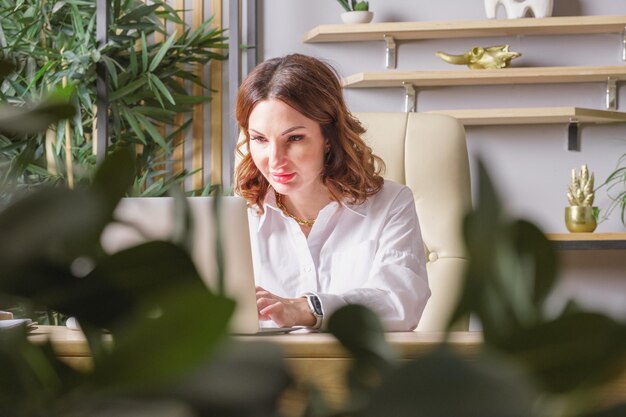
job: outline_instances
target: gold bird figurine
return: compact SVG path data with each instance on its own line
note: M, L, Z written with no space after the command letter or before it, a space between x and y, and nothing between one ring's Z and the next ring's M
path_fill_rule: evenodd
M445 61L451 64L462 65L466 65L471 69L496 69L508 67L512 59L520 57L521 53L509 51L509 45L499 45L484 48L482 47L474 47L469 51L462 55L453 55L442 52L438 52L435 54Z

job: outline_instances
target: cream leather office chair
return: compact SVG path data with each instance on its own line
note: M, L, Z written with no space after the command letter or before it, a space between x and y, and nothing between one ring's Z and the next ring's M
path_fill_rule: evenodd
M367 130L365 138L376 154L386 162L385 178L405 184L412 189L426 251L428 277L432 293L417 329L425 331L439 331L444 329L455 305L461 288L461 279L466 263L465 251L461 230L462 218L471 205L469 163L463 126L455 119L449 116L414 113L354 113ZM460 330L468 330L468 321L461 325Z

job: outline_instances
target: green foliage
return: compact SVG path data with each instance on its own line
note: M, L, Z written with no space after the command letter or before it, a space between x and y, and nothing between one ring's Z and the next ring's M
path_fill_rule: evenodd
M557 266L552 245L537 227L526 221L508 219L504 214L496 192L484 166L478 162L479 182L477 207L465 218L464 234L469 254L469 266L466 272L463 291L451 323L471 313L479 319L483 327L484 347L480 353L460 357L445 344L435 348L429 353L407 363L394 360L376 317L363 307L349 306L338 311L330 318L329 329L355 357L350 376L354 395L346 406L348 414L367 416L389 415L398 416L486 416L615 417L624 415L626 403L603 411L598 389L626 371L626 325L601 314L583 310L572 303L557 314L547 314L545 304L556 281Z
M364 416L426 417L451 416L462 417L485 416L512 417L532 417L532 405L536 395L529 380L521 371L509 362L487 352L474 356L469 360L458 355L444 345L433 348L431 352L409 362L397 360L396 356L390 353L382 328L376 316L365 308L358 306L348 306L339 310L330 318L329 329L344 345L355 358L350 374L353 380L358 378L358 396L352 396L346 407L347 415ZM364 373L364 368L370 372Z
M368 1L346 0L337 0L339 4L343 7L346 12L355 11L368 11L369 9L369 3Z
M0 414L17 417L96 415L222 415L226 416L271 415L278 395L290 381L277 347L253 343L239 344L228 340L226 333L234 307L233 301L209 291L200 277L187 251L180 245L167 241L148 242L110 255L103 252L99 240L104 227L112 221L115 207L133 181L135 157L128 147L117 147L97 170L91 186L72 190L61 188L42 189L14 203L0 213L0 303L8 297L27 300L78 318L89 344L94 364L93 369L79 372L59 361L49 343L33 344L27 340L24 327L0 331ZM183 197L176 203L187 204ZM105 342L112 336L114 343Z
M607 178L605 182L597 188L607 187L607 193L612 200L609 206L604 211L603 217L606 218L619 206L621 212L620 217L622 224L626 225L626 153L619 158L615 169Z
M103 63L109 78L110 137L113 146L133 144L144 145L137 157L137 181L143 178L147 187L162 177L164 184L179 183L181 179L159 167L160 175L155 174L155 161L160 159L162 167L171 153L174 134L189 126L194 104L210 100L208 89L196 75L195 69L214 59L226 59L224 30L211 28L210 18L193 31L165 1L157 0L148 5L139 0L118 0L108 3L111 11L110 41L105 45L97 46L95 38L96 4L95 0L79 0L15 2L11 0L0 0L0 58L14 62L15 68L0 87L0 101L20 107L43 97L66 80L76 90L71 102L77 113L69 120L54 124L53 154L57 167L56 173L49 169L46 157L44 133L34 134L18 143L0 135L0 163L11 164L11 176L21 188L31 188L50 183L64 183L67 177L66 156L63 150L66 127L69 123L74 174L79 181L89 183L96 162L92 152L94 136L94 107L96 100L96 66ZM199 96L188 93L191 85L200 85L206 93ZM166 24L182 25L182 31L167 35ZM180 129L174 125L176 115L182 115L184 128ZM152 194L167 191L168 185L152 189ZM166 39L161 42L153 42L155 34L162 34Z

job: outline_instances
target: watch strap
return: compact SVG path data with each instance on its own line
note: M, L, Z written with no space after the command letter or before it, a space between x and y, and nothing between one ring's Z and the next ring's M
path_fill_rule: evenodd
M305 294L304 296L307 300L308 305L311 312L316 319L316 323L312 328L316 329L320 328L323 320L323 316L324 316L322 307L321 302L318 296L314 294Z

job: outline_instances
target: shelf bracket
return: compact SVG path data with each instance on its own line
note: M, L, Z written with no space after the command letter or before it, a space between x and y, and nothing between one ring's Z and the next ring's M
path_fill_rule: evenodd
M385 64L387 69L395 69L397 66L397 46L394 38L390 35L383 35L385 43Z
M403 82L403 85L406 91L405 96L405 112L409 113L410 112L416 112L416 92L415 88L411 83Z
M578 120L574 119L570 119L568 126L568 148L567 146L568 151L580 151L579 125Z
M615 111L617 108L617 83L615 79L609 77L607 81L606 96L606 106L607 110Z

